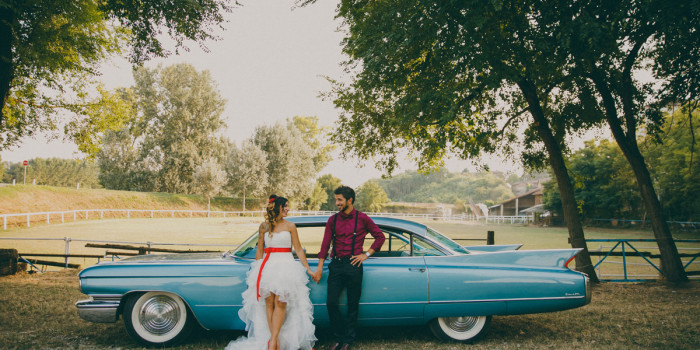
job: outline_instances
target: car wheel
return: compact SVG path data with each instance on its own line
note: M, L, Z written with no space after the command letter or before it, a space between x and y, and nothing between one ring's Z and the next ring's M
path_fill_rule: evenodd
M447 341L455 341L466 342L471 341L479 337L487 329L491 319L491 316L466 316L462 317L440 317L431 321L430 328L434 335L440 339Z
M164 292L149 292L135 295L127 299L124 308L123 318L128 333L139 342L146 345L153 345L166 346L178 343L188 337L191 332L195 322L194 318L181 298L175 294Z

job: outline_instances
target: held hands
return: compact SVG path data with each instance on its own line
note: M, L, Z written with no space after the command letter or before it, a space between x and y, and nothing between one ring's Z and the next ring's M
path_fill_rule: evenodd
M362 262L368 259L368 256L363 253L361 254L352 256L350 259L352 265L354 266L358 266L362 265Z
M322 266L319 266L319 267L311 276L314 281L318 284L320 281L322 277Z

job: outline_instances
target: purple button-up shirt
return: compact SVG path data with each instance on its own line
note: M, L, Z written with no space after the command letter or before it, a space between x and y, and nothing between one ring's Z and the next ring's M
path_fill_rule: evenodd
M337 220L335 230L335 253L340 257L362 254L365 237L369 232L374 238L374 242L371 247L375 252L379 251L385 240L385 236L375 223L365 214L354 209L348 215L341 211L337 215ZM332 239L332 230L335 218L332 215L327 222L321 248L318 255L319 259L326 259L329 251ZM355 221L355 215L357 215L357 234L355 237L354 252L351 251Z

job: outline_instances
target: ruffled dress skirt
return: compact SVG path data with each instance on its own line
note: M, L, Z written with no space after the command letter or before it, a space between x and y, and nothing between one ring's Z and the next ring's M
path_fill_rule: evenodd
M314 334L316 329L313 323L313 306L309 297L310 290L307 286L309 279L303 266L293 258L292 253L271 253L269 258L264 267L259 288L260 298L256 301L256 286L259 270L264 259L257 260L252 264L246 279L248 287L243 294L243 306L239 311L239 316L246 324L247 337L243 336L229 343L225 350L244 349L267 349L267 344L270 338L270 332L267 320L265 299L272 293L279 296L280 301L287 303L286 308L285 318L278 337L281 349L286 350L311 349L317 339Z

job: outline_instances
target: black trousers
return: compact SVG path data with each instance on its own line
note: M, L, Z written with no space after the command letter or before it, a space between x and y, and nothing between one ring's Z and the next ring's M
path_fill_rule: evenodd
M340 259L333 259L329 265L329 276L327 282L327 306L331 327L337 342L351 344L355 341L359 306L359 302L361 293L363 274L363 266L353 266L348 258L342 258ZM343 289L346 289L348 310L347 318L343 317L340 311L339 303L340 295Z

